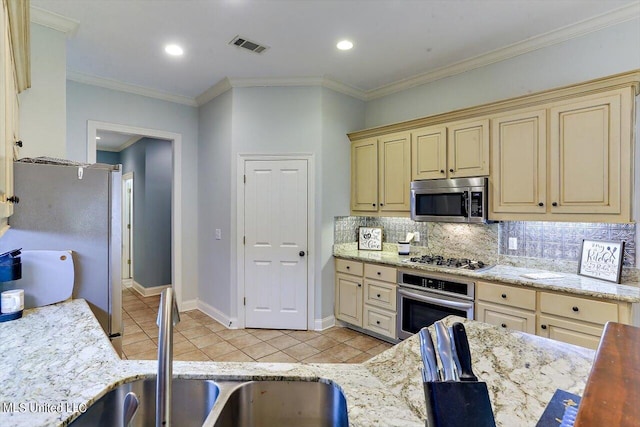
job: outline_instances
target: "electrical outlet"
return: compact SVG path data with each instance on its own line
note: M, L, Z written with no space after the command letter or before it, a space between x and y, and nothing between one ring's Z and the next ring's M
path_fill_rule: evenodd
M508 241L508 249L511 250L517 250L518 246L518 239L515 237L510 237Z
M215 229L215 239L217 240L221 240L221 229Z
M416 232L418 231L414 232L414 236L413 241L417 243L418 242L420 242L420 232Z

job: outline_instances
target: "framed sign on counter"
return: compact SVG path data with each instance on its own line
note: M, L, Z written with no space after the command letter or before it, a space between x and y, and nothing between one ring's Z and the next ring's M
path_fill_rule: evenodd
M358 234L358 250L371 250L382 251L382 227L359 227Z
M624 241L600 241L583 239L582 248L578 264L578 274L584 276L608 281L616 283L620 283L621 276L622 262L624 254Z

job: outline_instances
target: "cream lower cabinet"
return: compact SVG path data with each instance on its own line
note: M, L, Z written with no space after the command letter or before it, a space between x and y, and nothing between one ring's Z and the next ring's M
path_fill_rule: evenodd
M606 322L610 321L631 324L631 304L626 302L609 301L545 291L540 291L522 286L502 284L479 281L476 284L476 320L502 327L533 334L593 349L597 348Z
M336 273L335 300L335 317L339 320L346 322L359 327L363 326L363 264L359 262L339 259L335 259Z
M536 292L532 290L522 288L518 288L479 281L476 285L476 318L477 320L507 329L511 329L528 333L535 334L536 328L535 318L536 300Z
M396 308L396 293L397 272L395 268L376 265L374 264L364 264L364 313L363 328L392 339L397 339L396 326L396 319L397 315Z
M335 315L337 319L362 329L393 340L397 339L396 328L396 268L341 259L335 259L336 273Z
M630 323L630 314L628 304L611 302L551 293L547 292L539 292L539 308L540 314L538 322L537 334L542 336L585 347L594 349L598 346L605 324L609 321L625 323Z

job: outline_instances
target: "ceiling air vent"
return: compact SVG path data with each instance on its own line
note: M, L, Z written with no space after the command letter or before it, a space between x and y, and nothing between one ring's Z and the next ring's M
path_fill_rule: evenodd
M255 53L261 53L268 49L269 47L260 44L249 40L245 38L240 36L235 36L228 44L246 49Z

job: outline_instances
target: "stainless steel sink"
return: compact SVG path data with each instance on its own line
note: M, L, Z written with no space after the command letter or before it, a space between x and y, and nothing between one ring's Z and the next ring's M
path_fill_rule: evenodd
M142 379L121 385L109 392L88 408L86 412L69 425L75 427L122 426L123 418L123 403L127 392L136 392L140 402L138 409L130 425L134 427L155 426L155 395L156 377L152 378ZM219 394L219 389L215 381L194 379L173 379L172 409L174 424L182 427L201 426L209 414Z
M222 390L219 401L215 405L210 419L215 420L214 427L270 427L275 426L318 427L337 427L348 426L347 408L345 396L339 388L333 385L317 382L289 381L250 381L232 386L228 383L219 383Z

